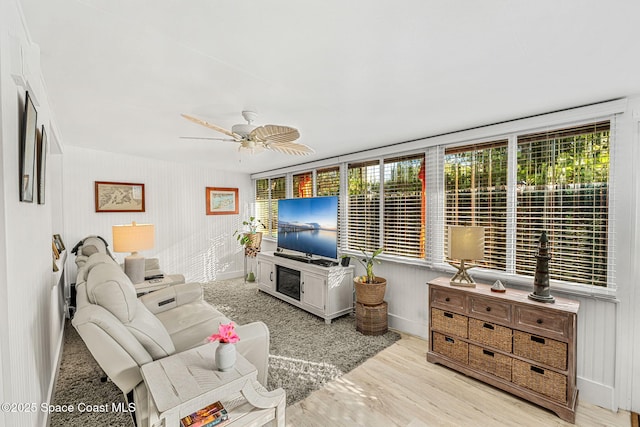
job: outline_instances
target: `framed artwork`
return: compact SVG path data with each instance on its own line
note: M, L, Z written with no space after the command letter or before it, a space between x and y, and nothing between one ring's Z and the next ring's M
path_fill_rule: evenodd
M58 252L61 252L65 250L66 249L64 244L59 234L54 234L53 236L53 240Z
M115 182L103 182L95 181L95 212L145 212L145 201L144 184Z
M238 188L230 188L206 187L206 214L209 215L234 214L238 214L239 210L238 195Z
M41 130L40 136L38 140L37 149L37 169L38 171L37 176L38 198L37 196L38 204L45 205L45 189L46 167L47 141L47 136L44 125L42 125Z
M25 106L20 144L19 184L20 186L20 201L29 203L33 202L34 194L35 158L37 134L37 112L27 90L25 97Z

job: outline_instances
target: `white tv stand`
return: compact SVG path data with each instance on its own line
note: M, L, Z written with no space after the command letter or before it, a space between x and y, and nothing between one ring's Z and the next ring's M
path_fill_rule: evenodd
M330 324L333 319L352 312L354 299L353 281L354 267L331 266L327 267L283 257L274 256L274 252L262 252L257 255L258 289L324 319L326 324ZM299 297L285 294L278 284L279 269L281 275L289 275L289 283L295 284L299 275Z

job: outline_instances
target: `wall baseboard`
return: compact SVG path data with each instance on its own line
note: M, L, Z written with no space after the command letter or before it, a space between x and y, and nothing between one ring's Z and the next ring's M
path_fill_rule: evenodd
M388 313L388 326L393 329L419 337L424 339L428 339L429 334L428 329L428 325L405 318L399 316L394 314Z
M56 347L56 357L54 365L55 367L54 374L51 378L48 389L47 394L48 403L50 404L54 401L55 395L55 386L56 386L63 354L64 347L63 349L65 329L66 316L64 311L61 316L61 322L62 326L61 331ZM46 411L43 421L43 427L48 427L50 423L50 413Z
M578 376L577 379L577 387L579 391L578 399L613 411L619 410L615 396L615 388Z

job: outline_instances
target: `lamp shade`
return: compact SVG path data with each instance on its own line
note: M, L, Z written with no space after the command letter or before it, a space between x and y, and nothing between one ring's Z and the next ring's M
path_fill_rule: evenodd
M150 249L154 247L154 225L150 224L136 224L134 221L132 224L124 225L116 225L112 226L112 233L114 249L115 252L129 252L133 253L139 251Z
M479 260L484 258L484 239L485 231L484 227L478 226L450 226L448 232L448 256L450 259L467 260Z

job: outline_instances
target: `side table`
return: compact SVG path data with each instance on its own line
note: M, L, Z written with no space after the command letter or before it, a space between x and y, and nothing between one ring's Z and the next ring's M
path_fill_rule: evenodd
M161 278L146 280L143 282L134 285L137 295L138 296L161 289L166 287L175 285L185 283L185 279L184 275L180 274L174 274L172 275L165 275Z
M257 380L257 369L238 352L234 368L226 372L216 371L215 366L215 354L217 342L203 345L144 365L141 369L142 376L148 389L149 427L179 427L180 419L216 401L221 401L230 415L228 425L239 426L261 426L273 420L278 427L285 427L285 412L286 396L284 390L280 388L270 392L266 391Z

